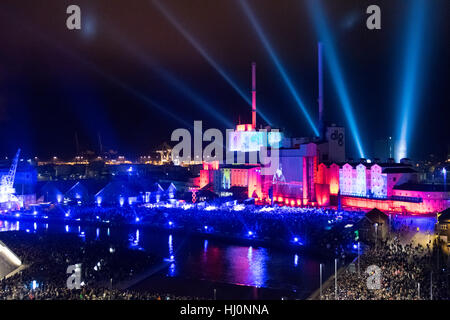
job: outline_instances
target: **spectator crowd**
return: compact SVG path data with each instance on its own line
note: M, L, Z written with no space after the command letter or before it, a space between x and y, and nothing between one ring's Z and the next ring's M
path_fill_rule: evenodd
M139 292L115 289L114 284L127 280L155 263L155 258L139 250L133 250L117 246L112 251L110 242L99 240L84 242L76 236L68 234L48 234L42 235L19 232L0 232L0 239L14 252L19 256L26 267L21 271L10 277L0 280L0 300L65 300L69 299L82 300L146 300L193 299L189 297L178 297L171 295L152 292ZM68 289L67 280L70 275L66 273L68 265L81 264L81 289Z
M434 300L448 299L448 285L445 270L437 264L442 253L436 241L432 247L428 243L426 247L421 245L403 244L395 236L393 239L382 242L368 249L360 258L360 268L348 268L343 272L338 274L337 298L335 294L334 281L325 290L322 298L327 300L331 299L346 300L406 300L431 299L431 294ZM380 282L375 281L379 275Z
M269 241L273 243L289 243L296 242L310 249L332 252L337 254L352 248L351 230L343 227L356 224L363 216L363 212L320 208L276 207L247 205L221 206L217 207L212 205L200 206L189 205L179 206L118 206L110 207L109 206L77 206L65 207L65 212L69 213L71 219L78 219L82 221L107 221L112 225L135 224L156 226L164 228L171 228L182 230L187 233L207 233L236 238L249 238ZM60 211L54 210L53 215L60 215Z

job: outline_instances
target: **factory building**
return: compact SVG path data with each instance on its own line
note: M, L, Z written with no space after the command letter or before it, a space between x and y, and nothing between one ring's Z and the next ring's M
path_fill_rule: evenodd
M256 65L252 62L252 122L248 124L238 124L235 129L229 135L228 151L234 152L235 158L240 159L258 159L248 163L222 164L217 162L204 163L203 168L200 172L199 185L200 189L208 187L218 195L227 196L233 196L232 188L245 188L249 199L253 198L258 202L272 202L305 205L316 202L315 184L317 168L320 158L339 160L343 161L345 156L345 136L343 128L334 126L326 131L330 139L330 143L320 137L308 138L294 138L284 137L282 133L269 127L267 131L256 131ZM278 152L278 167L274 168L275 174L262 174L261 163L269 163L273 149Z
M319 164L317 178L318 184L328 185L328 190L323 192L330 194L331 203L337 205L339 196L341 206L348 207L366 209L376 208L384 211L408 214L425 214L438 212L450 207L450 192L442 185L421 184L418 180L418 173L407 163L372 163L363 162L359 163L328 164L324 163Z

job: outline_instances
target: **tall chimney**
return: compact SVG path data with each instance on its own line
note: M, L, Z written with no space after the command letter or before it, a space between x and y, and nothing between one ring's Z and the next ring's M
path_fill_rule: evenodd
M318 99L319 111L319 132L320 138L323 138L324 131L323 116L323 78L322 57L322 44L320 41L318 44L318 77L319 95Z
M254 61L252 64L252 127L254 131L256 128L256 64Z

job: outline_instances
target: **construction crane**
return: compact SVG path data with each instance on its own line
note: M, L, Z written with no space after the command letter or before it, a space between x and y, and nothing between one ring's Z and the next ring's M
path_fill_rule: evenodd
M9 170L8 174L2 176L0 183L0 204L7 204L7 205L15 203L15 204L19 204L19 201L15 195L14 183L20 152L19 148L17 152L13 159L12 164Z

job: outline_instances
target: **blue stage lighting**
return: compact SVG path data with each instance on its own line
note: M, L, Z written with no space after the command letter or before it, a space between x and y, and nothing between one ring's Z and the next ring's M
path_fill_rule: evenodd
M118 42L119 45L123 47L128 51L146 66L156 72L162 79L175 88L184 95L186 96L198 106L215 118L228 128L233 127L232 123L219 113L217 112L217 108L215 108L198 94L184 82L164 68L149 55L142 52L134 46L121 35L119 31L115 30L110 26L107 30L112 30L111 34L114 34L113 39Z
M197 105L201 107L205 111L220 121L228 128L232 128L233 124L223 116L217 112L217 108L215 108L194 92L183 82L172 75L167 71L159 67L159 74L168 82L175 87L186 96L190 99Z
M423 34L425 19L426 1L422 0L413 0L408 19L408 33L406 39L403 69L403 77L401 80L401 95L399 103L400 107L398 140L395 152L396 161L407 157L408 142L411 131L411 123L413 122L415 111L414 97L417 96L418 91L417 84L421 51Z
M21 26L34 36L46 43L50 45L62 53L68 56L82 65L88 68L124 90L125 91L143 101L146 105L157 108L158 110L182 124L186 127L192 128L191 124L181 118L170 112L168 107L162 106L158 103L144 94L132 88L116 78L104 72L93 63L87 60L83 59L79 56L75 54L71 51L57 43L44 34L37 31L35 27L28 25L22 23ZM16 17L15 21L25 21L24 19L18 18Z
M326 18L321 5L320 0L308 0L307 3L308 9L313 19L318 35L324 46L325 57L331 72L332 78L342 106L355 142L357 150L361 158L365 158L365 157L356 121L354 117L352 105L348 93L341 68L338 59L334 44L326 22Z
M319 132L302 101L295 88L292 82L286 72L285 69L281 63L272 47L264 33L259 23L248 5L245 1L239 1L245 13L249 19L258 36L267 52L275 65L281 76L283 80L287 86L295 101L305 116L309 124L313 130L315 135L319 137Z
M154 4L157 8L165 17L183 36L202 56L223 78L241 97L245 100L248 105L251 105L251 100L249 95L245 94L218 63L212 58L209 54L192 35L187 32L186 30L166 8L157 0L153 0ZM268 124L272 126L272 124L268 117L262 113L259 105L257 112Z
M157 109L161 112L172 118L183 125L188 128L192 128L192 124L189 123L168 110L170 109L161 105L153 99L150 98L146 95L140 92L119 80L105 73L90 63L84 60L80 61L89 66L96 72L101 75L108 80L132 95L141 100L146 104Z
M168 110L170 109L161 105L153 99L149 98L147 95L140 92L114 77L107 74L101 70L93 64L70 53L71 57L72 57L109 81L122 89L135 97L139 99L149 106L157 109L161 112L177 121L185 126L185 127L192 128L192 124L189 123Z

